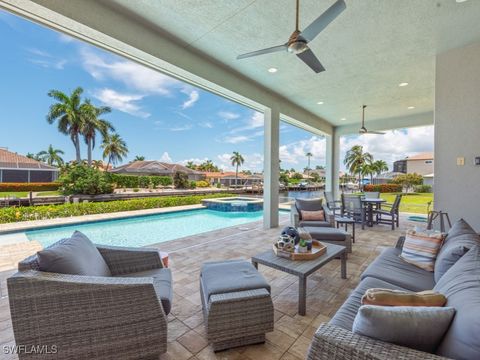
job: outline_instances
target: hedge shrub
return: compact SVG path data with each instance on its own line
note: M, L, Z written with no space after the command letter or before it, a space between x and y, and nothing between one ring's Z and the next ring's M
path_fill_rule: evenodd
M60 191L65 195L80 194L89 195L108 194L113 192L114 188L108 175L109 174L94 168L82 165L77 165L60 178L61 186Z
M200 181L196 181L196 187L201 188L205 188L210 187L210 186L209 182L208 182L204 180L198 180Z
M368 184L364 186L364 191L367 192L374 192L389 193L402 192L402 185L398 184L375 184L377 185L372 184Z
M115 184L117 188L146 188L151 187L155 188L159 186L167 186L172 185L172 178L168 176L141 176L129 175L113 174L109 174L111 182Z
M197 195L187 196L169 196L150 198L146 198L127 200L120 200L105 202L87 202L83 203L39 206L14 207L0 208L0 223L7 223L31 220L37 220L87 215L147 209L179 206L186 205L200 204L202 199L211 198L230 197L235 195L226 194Z
M423 185L419 185L415 186L414 191L417 193L431 193L432 191L432 187L431 185L421 184Z
M14 192L35 191L33 192L40 191L55 191L59 189L61 183L55 182L49 183L0 183L0 192Z

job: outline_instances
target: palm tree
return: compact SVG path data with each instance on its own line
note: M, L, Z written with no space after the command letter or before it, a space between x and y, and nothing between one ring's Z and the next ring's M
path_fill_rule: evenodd
M26 157L34 160L41 161L43 161L39 158L38 154L34 154L29 152L29 153L26 154Z
M103 161L101 160L92 160L92 167L97 170L102 169L104 166Z
M145 157L143 156L141 156L137 155L134 159L133 161L145 161Z
M103 159L108 158L107 170L111 162L114 166L120 161L122 161L124 156L128 155L128 150L126 142L117 134L108 134L103 140L102 146L103 152Z
M81 111L81 95L83 91L82 87L77 87L69 96L58 90L50 90L47 95L58 101L50 106L47 116L47 120L50 125L57 121L58 130L63 134L69 135L74 145L76 154L76 159L79 164L81 162L80 141L80 136L82 128L82 123L83 121Z
M109 132L115 130L111 123L105 120L98 118L102 115L111 112L110 107L95 107L88 99L81 105L80 109L82 118L82 125L81 132L87 145L87 162L88 166L92 166L92 151L95 146L95 143L97 132L101 134L102 138L108 136Z
M384 172L387 172L389 169L387 163L383 160L377 160L372 163L372 165L374 172L377 176Z
M308 170L310 170L310 165L311 157L314 155L310 152L308 152L304 155L307 157L308 161L307 170L308 168L307 173L308 175Z
M193 161L189 161L186 163L186 167L190 169L195 170L197 169L197 165L195 165Z
M41 159L41 161L45 162L50 165L57 164L55 165L59 166L63 165L64 161L60 155L64 155L64 151L63 151L59 149L54 149L52 145L50 144L47 150L41 151L37 154L37 158Z
M238 181L238 168L244 163L244 159L242 155L239 152L235 151L234 150L233 154L230 159L231 161L232 166L236 166L235 181L235 185L237 185Z
M373 161L373 156L367 152L363 152L363 147L360 145L355 145L349 150L348 150L345 156L344 163L348 168L350 172L354 175L358 175L359 186L361 186L362 168L365 164L369 164Z

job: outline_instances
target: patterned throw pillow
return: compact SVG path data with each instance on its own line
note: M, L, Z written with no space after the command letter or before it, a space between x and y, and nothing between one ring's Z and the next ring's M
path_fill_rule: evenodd
M444 238L444 234L438 232L428 231L423 232L412 230L408 230L406 234L405 240L400 258L407 262L412 264L427 271L434 272L434 266L437 255L442 245Z
M312 211L301 210L302 220L309 221L325 221L325 217L324 210Z

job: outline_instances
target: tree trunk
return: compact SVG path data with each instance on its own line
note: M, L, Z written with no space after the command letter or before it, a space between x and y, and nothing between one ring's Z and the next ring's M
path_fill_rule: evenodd
M76 160L78 165L81 165L81 160L80 143L79 136L77 133L74 138L74 142L76 153Z
M90 136L87 141L87 156L88 166L90 167L92 164L92 139Z
M237 188L238 182L238 163L236 166L235 182L235 188Z

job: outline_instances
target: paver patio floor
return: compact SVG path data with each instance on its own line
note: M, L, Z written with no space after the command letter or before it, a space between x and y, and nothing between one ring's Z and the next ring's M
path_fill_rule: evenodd
M267 279L271 285L275 311L275 330L267 335L267 340L265 344L241 347L217 353L213 353L206 340L199 291L199 273L202 262L226 259L245 259L249 261L251 256L270 247L278 235L279 229L263 230L260 222L251 223L240 227L227 228L154 245L163 251L169 252L169 266L172 270L174 281L174 295L172 311L169 316L168 339L168 352L161 358L174 360L193 359L216 359L273 360L277 359L292 360L304 359L313 334L320 323L328 321L359 281L360 274L384 247L393 246L397 239L406 228L413 225L402 218L400 230L391 231L389 226L377 226L357 231L357 238L347 262L347 280L340 278L340 260L334 260L308 278L307 289L307 312L305 317L297 314L298 285L297 277L260 265L259 270ZM2 297L0 301L0 359L13 359L14 357L3 354L3 345L14 345L14 339L11 325L5 279L14 272L13 266L18 260L39 249L39 243L7 245L0 252L6 255L7 248L9 261L1 264L3 270L0 274ZM281 221L283 226L289 223L288 216L282 216Z

